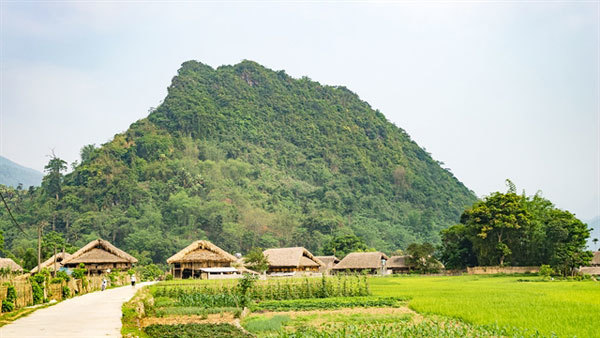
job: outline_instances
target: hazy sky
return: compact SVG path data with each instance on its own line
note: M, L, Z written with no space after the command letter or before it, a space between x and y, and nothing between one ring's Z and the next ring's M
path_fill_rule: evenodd
M541 189L544 196L585 220L600 214L599 149L599 2L434 2L376 3L220 2L204 3L126 2L78 2L1 3L1 8L0 155L41 171L51 150L69 162L77 160L83 144L102 144L143 116L166 95L166 89L181 63L192 58L215 67L250 59L276 70L284 70L293 77L307 76L321 83L348 87L406 131L480 197L505 188L504 179L509 178L530 195Z

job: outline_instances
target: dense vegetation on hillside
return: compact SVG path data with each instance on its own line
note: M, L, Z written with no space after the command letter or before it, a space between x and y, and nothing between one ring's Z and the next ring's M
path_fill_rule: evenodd
M132 253L143 261L161 262L193 240L207 238L226 250L246 252L252 247L304 246L318 255L334 237L356 235L370 247L389 252L419 241L439 242L439 230L457 222L464 207L475 202L475 195L422 149L401 129L388 122L385 117L345 87L324 86L307 78L293 79L282 71L275 72L250 61L215 69L194 61L184 63L168 89L168 96L148 117L132 124L129 129L101 147L85 146L72 173L61 176L64 164L49 164L42 188L28 191L7 191L17 219L28 228L26 236L10 224L4 210L0 211L0 223L8 249L21 258L26 258L28 248L35 248L35 227L47 221L44 232L54 230L71 245L77 246L99 236Z
M4 157L0 156L0 184L8 186L16 187L20 184L24 187L35 186L39 186L42 180L43 174L35 170L28 168L22 166Z

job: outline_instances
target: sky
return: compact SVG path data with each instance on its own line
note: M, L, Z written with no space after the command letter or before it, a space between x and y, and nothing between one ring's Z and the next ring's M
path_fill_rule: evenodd
M196 60L215 67L249 59L275 70L284 70L293 77L306 76L323 84L346 86L404 130L480 197L495 191L505 191L507 177L529 195L541 191L542 195L585 221L600 215L600 144L599 91L600 7L597 1L546 1L368 2L166 2L160 1L0 2L0 154L20 164L42 171L51 152L71 163L78 159L82 145L105 143L161 103L172 78L183 61Z

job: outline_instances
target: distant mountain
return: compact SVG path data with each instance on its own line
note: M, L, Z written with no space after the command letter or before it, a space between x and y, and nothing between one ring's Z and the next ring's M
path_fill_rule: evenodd
M598 250L600 247L600 242L597 243L599 244L594 244L592 240L596 238L600 240L600 216L598 216L586 222L588 226L588 227L593 229L591 232L590 237L588 240L588 247L592 250Z
M24 188L31 186L40 186L43 176L41 172L20 165L4 157L0 156L0 184L15 187L17 187L20 182Z

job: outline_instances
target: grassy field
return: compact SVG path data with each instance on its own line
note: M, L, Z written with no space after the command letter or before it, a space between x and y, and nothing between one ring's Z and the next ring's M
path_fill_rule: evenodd
M406 276L407 277L370 278L372 295L381 296L410 297L409 307L421 314L433 314L454 318L477 325L496 325L503 327L537 330L544 336L555 334L561 337L600 337L600 329L598 322L600 315L600 283L591 281L578 282L564 281L542 281L538 277L483 276L434 277Z

